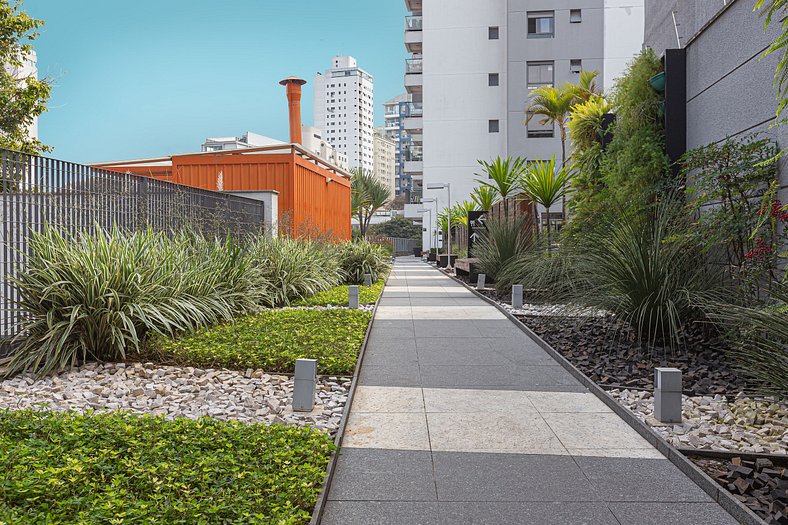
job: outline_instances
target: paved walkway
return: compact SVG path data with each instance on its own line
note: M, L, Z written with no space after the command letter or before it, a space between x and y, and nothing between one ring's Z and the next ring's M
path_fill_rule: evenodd
M679 470L553 360L496 309L427 264L411 259L399 259L384 291L374 323L323 520L325 525L599 525L736 524L734 520Z

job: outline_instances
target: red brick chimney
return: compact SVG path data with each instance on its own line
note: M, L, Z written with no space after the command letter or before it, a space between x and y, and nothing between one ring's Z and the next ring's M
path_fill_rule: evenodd
M286 86L286 92L288 101L289 111L290 139L290 143L302 144L301 107L301 96L302 86L307 83L305 80L292 76L280 81L280 85Z

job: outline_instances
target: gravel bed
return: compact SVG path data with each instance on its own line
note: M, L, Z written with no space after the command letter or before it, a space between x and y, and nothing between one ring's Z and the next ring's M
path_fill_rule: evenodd
M348 306L334 305L318 305L316 306L293 306L279 309L298 309L321 310L346 309L350 308ZM357 310L372 312L375 306L374 304L360 304Z
M318 377L316 407L311 413L294 413L292 409L293 378L288 376L268 374L260 370L247 369L245 373L223 369L204 369L189 367L159 366L152 363L113 363L105 364L89 363L79 368L38 379L29 374L21 375L0 382L0 408L13 409L33 408L59 411L70 410L81 412L89 410L100 411L124 410L128 412L192 418L207 416L219 419L315 427L333 435L337 430L346 403L351 381L349 377Z
M683 424L662 424L653 417L653 396L651 392L613 389L609 393L623 405L648 424L672 445L676 447L747 453L788 454L788 404L764 398L751 398L741 395L729 402L723 395L707 396L683 396Z
M734 458L731 461L690 456L693 461L718 483L729 491L734 497L752 510L769 525L785 525L788 520L788 462L776 462L766 458L760 458L753 460Z

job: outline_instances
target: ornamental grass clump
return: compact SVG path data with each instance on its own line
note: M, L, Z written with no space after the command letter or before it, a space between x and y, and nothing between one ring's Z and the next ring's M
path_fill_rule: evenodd
M237 314L252 311L269 302L269 285L265 277L253 267L243 248L230 240L210 240L191 232L172 237L151 231L128 233L115 229L106 231L97 227L94 233L83 232L72 237L51 228L31 235L25 270L13 283L19 298L20 324L19 346L7 364L7 374L28 370L35 371L42 375L90 360L119 360L139 351L146 332L172 334L229 320Z
M391 267L391 257L386 248L379 244L369 242L365 240L357 240L343 244L339 250L339 262L344 280L349 284L359 284L364 282L364 275L369 273L374 281L380 279L388 273Z
M688 323L703 318L703 313L698 306L701 302L724 293L722 267L713 257L713 251L701 252L686 234L689 226L689 219L683 207L673 198L669 198L645 212L623 213L609 218L600 224L587 236L575 258L575 270L578 281L575 291L578 303L613 313L632 328L641 342L651 349L659 345L675 349L683 345L683 329Z
M497 279L505 272L507 265L523 256L533 248L534 242L533 235L524 218L509 219L489 218L485 223L485 228L481 229L479 238L473 246L473 254L478 260L477 266L487 275Z
M329 244L306 239L278 238L268 236L257 238L251 241L249 247L252 263L270 285L269 306L289 305L293 302L329 289L341 283L344 276L340 267L337 249Z

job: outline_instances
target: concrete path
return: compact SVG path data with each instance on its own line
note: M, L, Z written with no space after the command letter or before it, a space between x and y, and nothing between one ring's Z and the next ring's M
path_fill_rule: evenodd
M323 520L325 525L601 525L733 524L737 523L688 478L544 352L499 311L427 264L411 258L398 260L385 289L375 319Z

